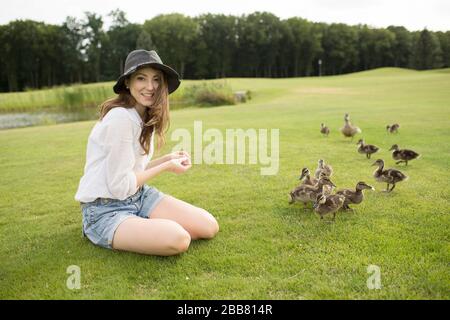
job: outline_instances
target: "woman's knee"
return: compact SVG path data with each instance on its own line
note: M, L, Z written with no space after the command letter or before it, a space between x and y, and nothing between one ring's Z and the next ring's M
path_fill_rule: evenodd
M205 210L202 209L204 212L206 218L202 225L202 238L206 239L210 239L214 238L217 233L219 232L219 225L217 221L210 213Z
M170 240L168 243L168 251L173 255L180 254L187 251L189 247L191 241L191 237L189 233L181 227L172 235Z

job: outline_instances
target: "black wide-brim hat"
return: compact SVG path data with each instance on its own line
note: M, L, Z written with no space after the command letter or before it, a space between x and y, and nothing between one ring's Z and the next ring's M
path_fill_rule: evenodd
M124 68L124 72L118 79L116 83L113 88L114 92L118 94L125 92L129 92L125 85L125 79L130 75L140 68L146 66L152 67L161 70L165 75L167 80L168 86L168 90L169 94L175 91L179 87L180 83L180 76L175 70L168 66L164 64L161 59L158 55L155 50L150 51L139 49L140 50L135 50L129 53L126 59Z

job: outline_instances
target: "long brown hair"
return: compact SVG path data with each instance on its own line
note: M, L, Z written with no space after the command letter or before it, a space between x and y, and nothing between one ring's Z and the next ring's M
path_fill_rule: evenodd
M164 73L161 71L160 80L161 78L160 84L154 95L154 102L152 106L144 108L146 111L144 117L142 130L139 139L142 148L147 156L150 151L151 135L156 131L157 139L157 150L161 149L165 142L165 134L170 126L169 111L168 86ZM115 107L134 108L137 102L133 97L128 90L118 94L118 95L103 102L100 106L100 120L102 120L109 111Z

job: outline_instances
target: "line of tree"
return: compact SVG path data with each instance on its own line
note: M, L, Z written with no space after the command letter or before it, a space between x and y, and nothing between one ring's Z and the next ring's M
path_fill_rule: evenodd
M389 66L422 70L427 69L450 67L450 32L410 31L401 26L390 26L386 28L372 28L366 25L357 25L314 23L298 17L282 20L270 13L262 12L239 16L208 14L192 17L176 14L159 15L141 24L130 23L122 10L114 10L109 15L112 21L109 29L105 31L103 17L88 11L82 19L67 17L63 25L51 25L30 20L17 20L0 26L0 91L5 92L47 87L64 84L93 82L114 80L121 74L126 54L135 48L156 49L164 61L178 70L185 79L207 79L225 77L296 77L319 75L333 75Z

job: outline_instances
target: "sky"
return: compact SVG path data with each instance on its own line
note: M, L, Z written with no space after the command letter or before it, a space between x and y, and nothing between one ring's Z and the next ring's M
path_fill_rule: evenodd
M159 14L178 13L193 17L205 13L211 13L233 15L249 14L258 11L264 11L272 13L282 19L296 16L315 22L357 24L366 24L370 26L383 28L392 25L403 26L412 31L421 30L425 28L432 31L450 31L450 0L285 0L185 0L53 0L0 0L1 5L0 16L0 24L6 24L11 21L19 19L28 19L53 24L61 24L68 15L81 19L86 11L94 12L103 16L106 30L109 26L107 14L118 8L124 11L127 15L128 20L134 23L141 23Z

